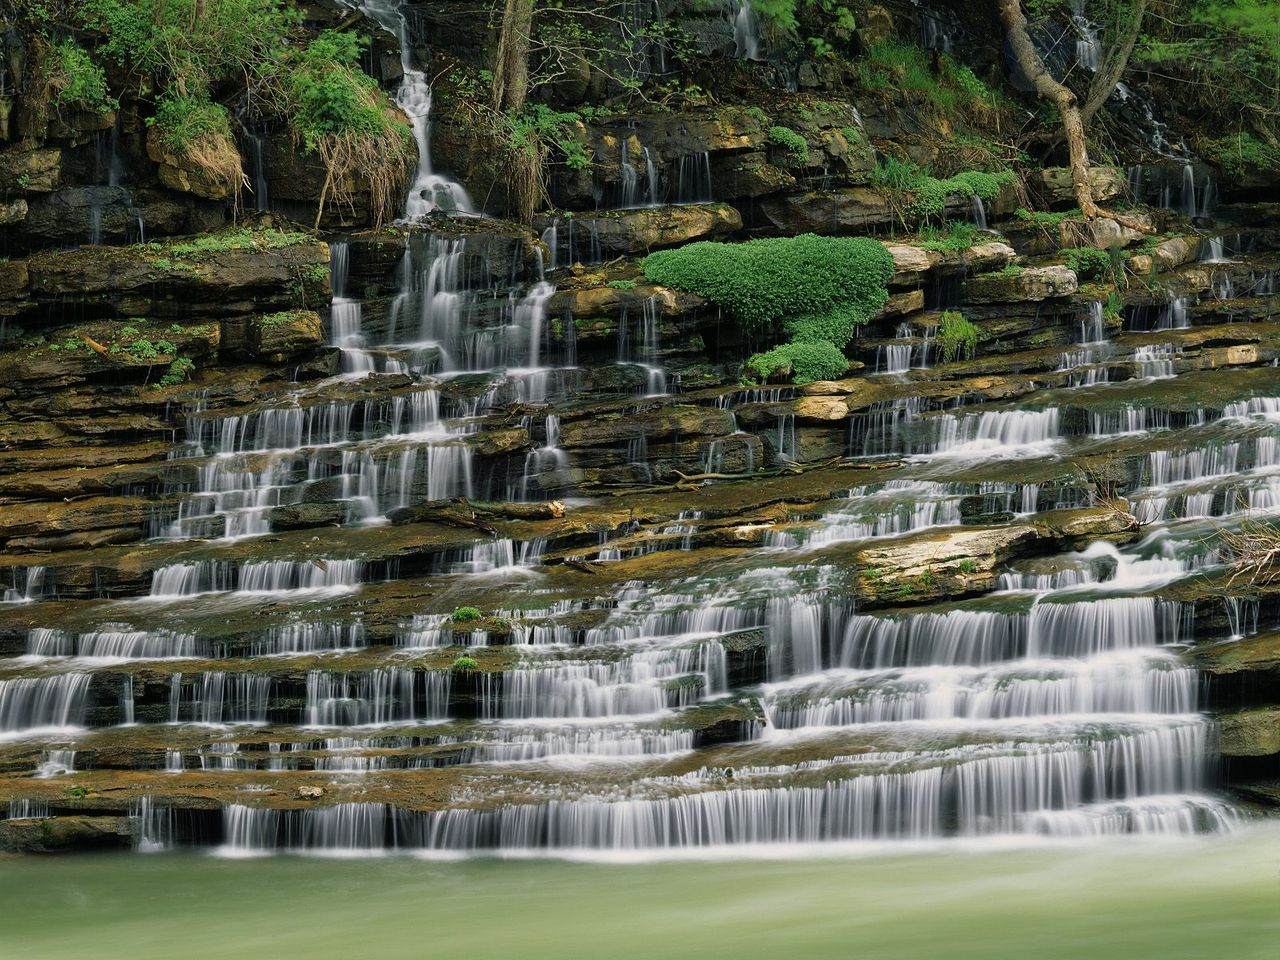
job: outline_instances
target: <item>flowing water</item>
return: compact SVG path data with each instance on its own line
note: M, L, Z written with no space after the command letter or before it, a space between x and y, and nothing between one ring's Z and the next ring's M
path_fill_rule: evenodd
M239 955L313 958L467 956L476 958L598 956L617 958L845 958L851 954L907 960L931 960L939 956L993 960L1160 957L1169 960L1264 960L1273 956L1280 926L1275 904L1275 829L1269 828L1222 839L1184 844L1073 845L1048 848L846 855L779 861L616 864L552 862L297 861L227 861L168 854L129 859L102 855L22 864L23 881L8 888L4 938L33 960L93 957L171 958L176 947L193 960ZM308 920L300 925L280 920L299 909L300 899ZM234 921L216 924L196 920L211 913ZM0 873L17 866L0 860Z

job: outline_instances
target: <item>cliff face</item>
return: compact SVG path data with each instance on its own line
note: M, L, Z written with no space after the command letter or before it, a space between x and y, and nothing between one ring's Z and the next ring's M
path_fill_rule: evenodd
M867 8L836 52L743 35L742 5L662 4L668 38L643 47L645 95L625 101L600 69L562 77L541 96L566 118L547 165L547 197L532 226L507 222L507 175L466 106L495 42L487 18L428 1L404 6L408 58L377 16L354 25L374 38L364 64L393 91L417 70L436 81L411 202L466 196L474 210L382 226L358 182L312 232L326 170L281 131L239 130L251 186L237 205L148 143L144 104L126 99L114 115L61 115L38 131L16 111L0 163L0 509L0 798L13 801L0 844L22 851L190 841L270 850L324 835L335 846L665 846L984 833L1227 829L1244 803L1274 797L1277 732L1274 585L1233 578L1216 531L1265 518L1278 502L1275 365L1280 358L1280 209L1256 199L1261 170L1228 172L1133 147L1131 165L1094 167L1094 194L1124 216L1083 221L1056 153L1039 166L1006 141L1021 108L978 4L906 12ZM650 251L805 234L874 237L894 263L880 307L843 349L845 369L815 380L796 362L762 377L747 364L792 333L792 315L753 325L712 285L661 286L642 265ZM346 11L313 9L306 30L351 23ZM797 262L816 289L831 265Z

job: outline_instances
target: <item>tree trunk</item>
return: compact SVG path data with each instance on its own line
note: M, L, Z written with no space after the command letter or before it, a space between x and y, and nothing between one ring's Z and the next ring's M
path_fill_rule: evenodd
M517 113L524 108L528 92L530 43L535 0L506 0L500 31L498 50L493 75L493 106L496 112L509 114Z
M529 81L529 58L535 0L506 0L494 72L492 105L499 121L513 117L523 111L527 100ZM542 192L542 147L535 134L529 133L530 142L517 143L506 167L506 177L512 216L519 222L531 225L535 208Z
M1039 96L1054 103L1058 109L1068 146L1073 185L1078 204L1084 217L1091 220L1099 217L1100 211L1093 197L1089 176L1090 163L1080 108L1074 92L1054 79L1047 71L1028 34L1026 18L1021 9L1020 0L996 0L1015 57Z
M1087 124L1094 115L1106 102L1122 77L1141 31L1148 0L1135 0L1130 21L1123 37L1118 44L1113 45L1103 65L1095 75L1086 102L1081 111L1082 121Z

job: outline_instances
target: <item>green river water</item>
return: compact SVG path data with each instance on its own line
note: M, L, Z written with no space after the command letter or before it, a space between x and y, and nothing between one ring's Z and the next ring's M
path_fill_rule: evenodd
M1217 839L1148 842L1131 840L1051 846L956 846L913 852L781 858L620 863L497 860L429 861L406 857L348 860L285 857L232 861L199 854L110 855L0 860L0 955L16 959L301 958L457 958L461 960L567 958L827 958L1087 960L1274 960L1280 956L1280 825L1267 825Z

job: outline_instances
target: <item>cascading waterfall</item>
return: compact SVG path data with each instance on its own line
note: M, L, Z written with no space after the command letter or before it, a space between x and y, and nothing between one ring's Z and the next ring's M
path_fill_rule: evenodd
M726 0L726 11L732 27L736 58L757 61L762 59L760 47L759 25L750 0Z
M432 170L430 145L431 129L432 90L425 73L414 66L413 47L402 0L360 0L355 6L398 40L403 79L397 94L397 102L409 118L412 125L418 150L418 167L405 204L405 219L410 222L420 221L435 210L451 214L472 213L472 203L462 185Z
M72 673L57 676L0 680L0 736L12 734L26 734L47 730L70 730L83 726L90 684L91 674Z

